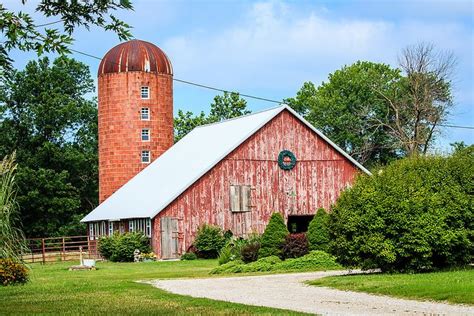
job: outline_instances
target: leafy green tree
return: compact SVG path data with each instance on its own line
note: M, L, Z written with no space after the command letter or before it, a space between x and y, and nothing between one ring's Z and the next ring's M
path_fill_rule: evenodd
M329 215L324 208L320 208L310 223L308 227L307 238L308 238L309 246L310 250L320 250L328 252L330 238L329 235L329 229L328 225L329 221Z
M371 165L388 162L399 155L393 145L393 140L387 132L387 128L381 127L378 121L385 121L387 117L387 108L386 99L373 88L389 93L395 88L401 78L400 70L394 69L387 65L369 62L359 61L350 66L346 66L329 75L329 82L323 82L317 89L312 82L306 82L294 98L286 99L285 102L302 115L312 124L326 135L339 146L361 163Z
M180 110L178 112L178 116L174 118L175 138L175 142L179 141L196 127L203 125L237 117L251 113L251 111L247 109L247 102L238 95L240 94L233 92L224 92L224 94L215 96L214 100L211 104L210 112L208 116L203 112L195 116L191 111L184 112Z
M474 238L474 223L473 219L474 196L474 145L448 157L428 156L416 156L397 161L371 176L362 176L357 179L353 187L343 192L334 207L330 215L331 252L345 265L367 268L380 268L384 271L422 271L446 268L469 264L473 260Z
M9 82L0 88L0 154L4 155L16 150L18 166L17 180L18 190L17 198L25 234L32 237L57 235L62 231L76 234L85 232L84 226L76 223L78 217L92 209L97 203L97 180L98 176L97 141L97 106L95 100L90 100L85 96L94 91L94 84L87 66L72 59L61 57L50 63L48 58L30 62L23 71L14 71Z
M6 8L4 4L0 4L0 31L4 40L0 45L0 80L12 70L11 64L12 60L9 56L9 50L18 49L24 51L35 51L40 55L45 52L70 53L69 47L73 42L72 33L79 27L97 26L115 32L122 41L131 38L130 26L117 18L109 12L119 9L124 10L133 10L132 3L128 0L115 1L111 0L91 1L53 1L43 0L35 3L35 11L47 18L52 17L58 19L52 22L41 24L35 22L31 15L23 12L15 12ZM31 2L25 0L21 1L23 6L28 6Z
M272 256L276 256L283 257L283 245L284 247L286 237L289 233L289 232L284 222L283 216L279 213L273 213L267 226L262 236L261 241L261 246L259 250L259 258L267 257Z

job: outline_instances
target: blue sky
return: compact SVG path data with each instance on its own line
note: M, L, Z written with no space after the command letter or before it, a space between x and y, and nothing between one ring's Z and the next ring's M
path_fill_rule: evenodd
M167 53L173 64L175 77L221 88L278 100L295 95L305 81L312 81L317 85L326 80L329 73L358 60L367 60L397 66L397 56L402 48L422 41L434 43L439 49L452 51L459 61L453 82L454 101L456 105L447 122L451 124L474 126L474 10L472 1L427 1L415 0L387 1L203 1L172 1L132 0L135 8L134 12L123 12L116 14L131 25L134 37L155 43ZM216 92L174 82L174 109L190 110L194 112L207 111ZM79 29L75 34L74 48L101 57L112 47L119 43L116 35L93 28L89 31ZM446 151L450 142L462 140L470 144L474 143L474 130L443 128L436 147ZM13 52L16 67L22 68L28 60L36 58L34 54ZM75 53L74 57L88 64L95 77L99 61ZM270 103L248 99L249 109L256 111L275 106ZM36 1L28 1L27 6L22 8L17 1L5 1L6 8L27 11ZM39 18L38 23L53 21Z

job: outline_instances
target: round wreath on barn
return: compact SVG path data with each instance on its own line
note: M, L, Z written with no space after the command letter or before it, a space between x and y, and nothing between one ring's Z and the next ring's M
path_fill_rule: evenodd
M285 170L289 170L293 169L296 164L297 160L295 156L291 151L287 150L284 150L279 153L278 160L278 164L281 169Z

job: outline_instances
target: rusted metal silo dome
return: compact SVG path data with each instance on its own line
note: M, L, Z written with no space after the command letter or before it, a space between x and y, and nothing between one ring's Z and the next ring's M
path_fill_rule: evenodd
M145 41L135 39L118 45L109 50L103 58L99 66L98 76L109 73L117 73L139 71L166 74L171 76L173 72L171 63L168 57L160 48L153 44Z

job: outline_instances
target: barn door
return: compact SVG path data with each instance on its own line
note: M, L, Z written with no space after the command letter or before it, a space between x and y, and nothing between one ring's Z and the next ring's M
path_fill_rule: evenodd
M161 259L170 259L179 258L178 247L178 219L170 217L161 217Z

